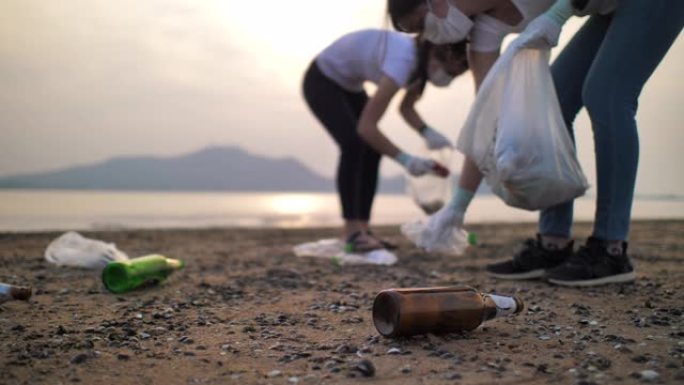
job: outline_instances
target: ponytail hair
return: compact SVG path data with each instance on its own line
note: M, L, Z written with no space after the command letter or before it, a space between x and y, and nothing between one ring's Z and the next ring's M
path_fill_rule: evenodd
M389 16L391 23L395 30L405 32L398 24L398 19L409 14L415 10L416 8L425 3L425 0L387 0L387 15Z
M434 44L429 41L422 39L420 35L415 38L417 50L416 48L417 63L416 67L409 78L408 84L413 85L417 83L418 92L421 96L428 80L428 65L430 57Z

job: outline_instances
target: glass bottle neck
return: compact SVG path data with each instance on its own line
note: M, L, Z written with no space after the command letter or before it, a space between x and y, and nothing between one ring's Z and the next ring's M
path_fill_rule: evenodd
M519 313L523 310L524 306L521 300L516 297L503 296L492 294L484 294L485 310L484 320L490 320L494 318L503 317Z

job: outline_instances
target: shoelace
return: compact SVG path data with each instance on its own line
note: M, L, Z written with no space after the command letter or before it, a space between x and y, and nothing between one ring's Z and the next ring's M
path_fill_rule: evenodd
M590 246L584 245L579 248L578 252L571 255L567 262L568 264L577 265L591 265L593 262L598 260L597 255L601 251L599 247L595 246Z
M517 265L521 265L523 261L529 258L534 258L538 257L540 247L535 239L530 238L525 240L523 248L513 256L513 263Z

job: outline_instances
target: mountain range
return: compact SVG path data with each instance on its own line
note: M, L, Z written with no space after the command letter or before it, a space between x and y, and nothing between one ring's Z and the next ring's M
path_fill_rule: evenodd
M322 176L312 171L294 158L272 158L251 154L238 147L211 147L193 153L172 157L118 157L96 164L72 167L46 172L0 177L0 188L64 189L97 190L187 191L299 191L332 192L336 190L334 180ZM395 177L382 178L379 183L379 191L386 193L401 193L405 192L404 177L400 175Z

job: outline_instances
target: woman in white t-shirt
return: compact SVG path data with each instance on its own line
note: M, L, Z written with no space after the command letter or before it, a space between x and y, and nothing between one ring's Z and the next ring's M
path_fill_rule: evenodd
M452 79L468 70L464 43L438 46L401 33L377 29L367 29L346 34L324 49L310 65L303 79L303 94L309 107L338 145L341 151L336 178L342 209L348 250L361 252L391 246L373 235L369 228L370 213L376 191L380 158L383 154L394 159L415 176L431 173L446 175L449 171L432 160L412 156L402 151L379 130L378 123L395 94L403 88L407 90L400 106L400 112L405 121L424 138L429 148L436 149L451 146L449 140L426 124L414 107L420 97L428 81L437 86L447 86ZM367 81L377 84L376 92L369 98L362 85Z

